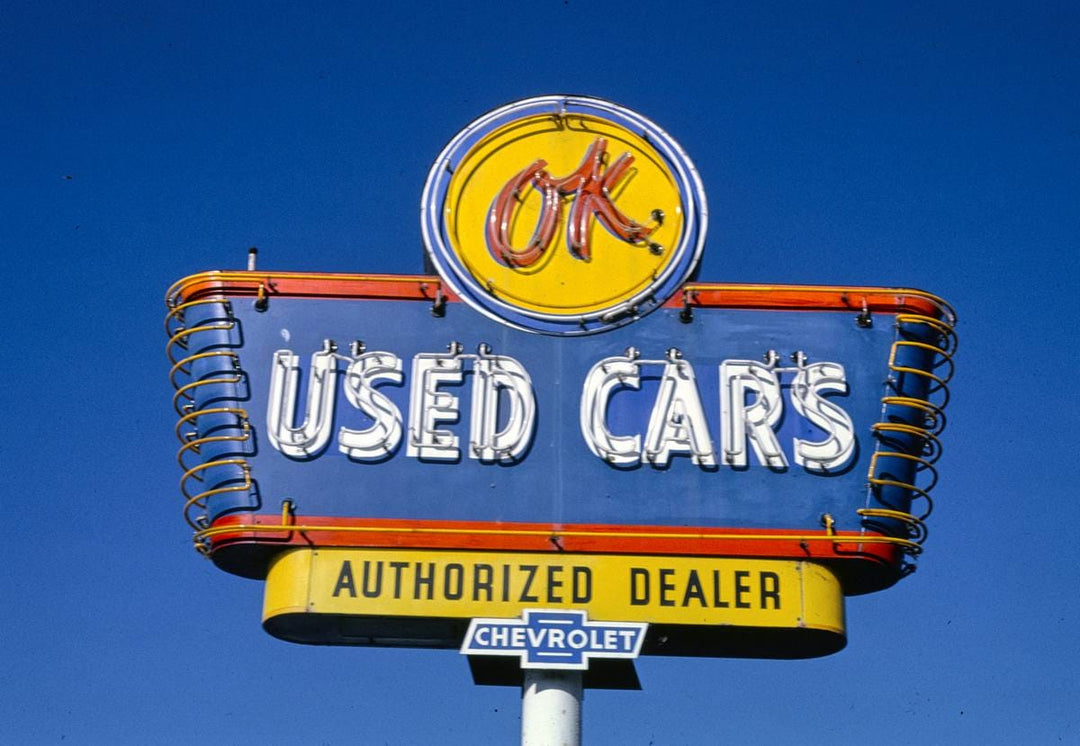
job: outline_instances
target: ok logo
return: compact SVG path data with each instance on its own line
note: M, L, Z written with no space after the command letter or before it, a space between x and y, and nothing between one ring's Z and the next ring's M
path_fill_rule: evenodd
M539 260L549 248L560 223L564 197L574 195L568 218L567 241L570 252L578 258L587 261L591 258L589 230L594 215L609 232L630 244L639 245L647 244L650 251L659 254L664 250L658 243L646 241L663 220L663 211L656 209L650 214L657 224L646 226L624 215L612 202L611 194L626 175L635 158L626 152L605 170L607 139L598 137L589 147L581 163L575 171L562 178L553 177L545 169L547 162L539 158L507 182L495 199L489 211L486 232L487 244L493 256L504 265L518 268L529 267ZM511 246L510 229L518 203L523 201L522 190L530 183L541 195L540 215L535 229L527 245L521 250Z

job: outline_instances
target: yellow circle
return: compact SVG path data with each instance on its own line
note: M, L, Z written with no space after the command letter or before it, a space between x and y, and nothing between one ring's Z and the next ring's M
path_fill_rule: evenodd
M495 298L517 308L539 313L566 316L603 311L644 293L672 262L683 231L684 215L678 184L661 155L642 136L597 116L575 115L534 115L505 125L478 141L459 163L448 185L444 218L450 245L472 277ZM496 197L519 173L542 158L545 170L556 180L576 172L589 150L601 138L607 142L603 169L610 168L624 152L634 158L630 167L607 196L621 215L654 229L644 240L629 241L608 230L595 213L588 216L589 259L574 256L567 239L567 220L573 201L581 198L580 190L563 195L560 219L549 246L534 264L514 268L497 259L488 245L485 231ZM529 244L541 215L541 191L527 184L520 191L508 232L511 246L518 250Z

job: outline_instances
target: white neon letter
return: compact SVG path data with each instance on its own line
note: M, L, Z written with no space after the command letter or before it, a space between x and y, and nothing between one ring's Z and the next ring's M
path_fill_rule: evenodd
M336 355L328 344L327 349L313 354L307 402L303 423L298 428L294 426L300 371L297 357L289 350L278 350L273 355L267 414L267 433L272 446L287 456L302 459L314 458L324 449L330 438L335 403L337 366Z
M507 463L516 461L530 444L535 424L536 405L534 392L529 374L520 362L510 357L486 354L484 350L475 360L470 433L470 457L489 463L497 461ZM509 410L506 426L498 432L500 391L506 391L509 396Z
M792 403L797 412L826 433L828 438L818 442L794 439L794 456L796 463L810 471L823 472L842 467L853 457L855 447L854 427L849 415L835 403L821 396L819 392L836 392L846 394L848 390L844 367L838 363L820 362L801 367L792 386Z
M753 360L726 360L720 366L721 407L722 413L722 446L727 464L734 467L745 467L748 461L746 443L748 438L759 462L771 468L784 468L788 464L773 430L782 413L782 397L780 383L776 374L771 368ZM753 392L757 399L747 406L746 395Z
M693 463L702 466L716 466L716 460L693 369L690 363L680 358L677 351L671 351L665 366L658 394L652 410L646 436L645 455L649 462L657 466L667 466L672 453L689 453Z
M630 356L605 358L594 365L585 378L580 409L580 425L585 441L592 452L609 463L617 465L630 465L639 463L641 454L641 436L637 434L630 436L615 436L607 429L606 418L609 399L617 387L640 389L640 373L638 364Z
M377 460L390 455L399 445L403 430L401 413L393 402L373 387L375 380L386 379L398 385L403 382L402 363L397 356L388 352L375 351L362 354L350 364L345 376L344 384L346 397L350 403L375 421L371 426L363 430L340 427L338 437L338 448L351 458L359 460Z
M413 359L410 393L410 412L407 456L437 460L456 460L460 455L457 436L447 430L437 429L438 424L444 422L456 422L459 418L459 398L437 388L444 384L460 384L463 380L463 370L461 358L455 353L445 354L421 353Z

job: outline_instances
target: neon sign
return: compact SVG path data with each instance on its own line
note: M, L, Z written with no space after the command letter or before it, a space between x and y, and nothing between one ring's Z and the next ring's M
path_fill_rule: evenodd
M657 309L686 280L697 265L704 243L707 220L705 194L693 164L675 141L654 123L627 109L598 99L548 96L520 101L484 115L467 127L440 153L429 175L422 198L422 229L429 257L454 293L480 313L512 328L561 336L588 335L622 326ZM567 251L551 250L559 233L565 234Z
M562 197L573 196L567 223L567 246L574 256L586 261L591 258L590 231L592 220L597 219L610 232L629 244L642 244L657 226L648 227L622 214L612 201L612 196L626 176L635 159L630 153L624 153L605 171L607 139L597 138L590 146L581 164L575 172L563 178L552 177L545 169L547 161L539 159L508 181L496 198L488 215L487 239L489 248L497 259L512 267L529 267L536 263L549 247L562 220ZM510 233L518 202L523 200L521 193L526 184L531 184L541 195L541 208L536 228L525 249L517 250L511 244ZM655 208L651 213L658 224L663 220L663 211ZM651 241L648 246L653 253L660 253L663 247Z
M748 645L756 630L784 630L783 650L796 656L832 653L844 644L842 595L885 589L909 571L926 535L956 343L953 311L943 300L917 290L860 287L754 286L690 282L704 245L708 209L696 169L677 143L653 122L621 106L590 98L547 96L512 103L480 117L452 139L433 164L421 200L421 231L437 276L209 272L182 280L169 293L168 333L184 512L198 549L228 571L267 579L265 628L286 639L324 643L458 646L465 627L445 620L483 617L492 623L473 643L528 657L524 639L569 653L615 651L610 621L650 623L647 654L774 655L772 634ZM588 613L572 638L526 621L539 604L555 617ZM403 632L399 617L417 622Z
M751 451L760 465L783 470L790 465L774 429L784 412L783 388L789 389L793 411L824 434L820 441L794 437L790 447L795 463L810 472L825 473L846 467L855 451L853 419L830 394L848 394L844 365L830 362L807 363L804 352L795 354L796 367L779 367L777 352L769 350L764 363L753 360L723 360L713 373L719 375L720 457L713 443L693 364L673 347L664 359L642 359L638 350L629 348L623 356L606 357L592 366L581 385L580 428L584 443L593 454L610 465L668 467L674 456L684 455L701 468L746 468ZM465 353L455 341L446 353L419 353L411 360L406 456L423 460L456 461L462 457L461 438L447 425L461 420L460 398L449 391L464 384L467 372L472 377L467 456L484 463L516 464L533 443L538 405L530 374L523 363L513 357L495 354L483 343L476 354ZM337 437L339 451L358 462L386 460L398 451L406 429L400 408L380 390L382 384L399 387L405 382L402 359L390 351L368 352L356 344L353 357L339 355L331 342L311 357L307 402L299 419L299 358L289 350L277 350L272 358L266 425L272 447L293 459L317 458L331 441L340 379L346 401L372 422L365 430L339 426ZM645 368L659 368L659 384L650 404L636 407L649 415L634 433L613 434L608 423L612 398L618 390L639 390Z

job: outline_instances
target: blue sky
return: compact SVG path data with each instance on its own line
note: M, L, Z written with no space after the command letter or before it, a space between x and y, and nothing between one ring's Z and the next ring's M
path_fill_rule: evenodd
M583 713L586 744L818 743L1077 743L1076 627L1080 620L1080 509L1073 493L1077 291L1080 226L1080 11L1070 3L746 4L681 3L672 7L572 0L534 3L316 4L0 3L0 246L4 251L4 333L0 513L5 525L0 683L0 740L13 743L182 743L201 736L227 743L513 744L520 730L518 691L473 686L464 659L452 652L303 647L280 642L260 630L261 584L222 573L193 553L181 514L161 299L172 281L201 270L243 268L248 246L259 246L262 269L406 273L422 271L418 205L426 171L447 140L481 113L516 98L568 91L617 101L655 120L681 143L699 169L710 203L709 235L699 277L708 281L913 286L942 295L959 309L960 351L930 538L917 573L886 592L848 600L848 648L830 658L791 662L647 658L638 663L643 692L588 692Z

